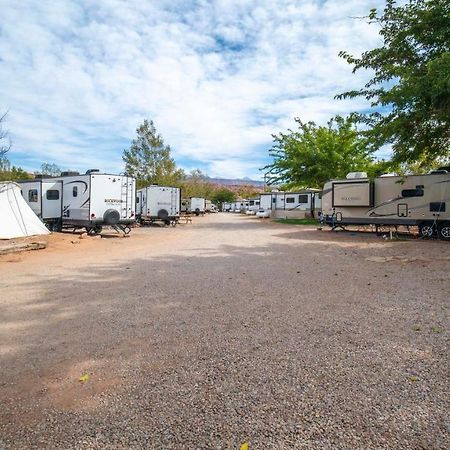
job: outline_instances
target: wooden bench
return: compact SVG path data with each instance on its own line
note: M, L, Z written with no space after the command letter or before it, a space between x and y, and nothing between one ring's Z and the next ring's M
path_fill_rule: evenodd
M179 217L178 223L186 224L191 223L192 223L192 217L188 215L184 215Z

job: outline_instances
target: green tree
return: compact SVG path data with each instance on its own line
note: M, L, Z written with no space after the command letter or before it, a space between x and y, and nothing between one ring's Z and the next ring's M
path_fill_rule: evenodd
M267 175L267 184L287 183L287 187L306 188L321 188L326 181L333 178L345 177L348 172L355 171L365 171L373 162L370 152L365 147L354 124L351 119L338 116L329 121L326 126L318 126L313 122L304 123L298 118L294 119L299 129L273 136L274 143L268 154L273 157L274 161L262 169Z
M174 160L171 156L171 150L170 146L166 145L161 135L157 133L156 129L152 121L145 120L137 129L137 138L133 140L129 149L124 150L122 158L125 163L125 173L136 178L137 182L138 188L151 184L172 185L176 185L180 182L184 175L183 171L177 168Z
M208 181L208 177L199 169L194 169L189 174L184 176L182 181L176 185L181 188L182 192L182 196L185 198L194 197L200 197L210 199L213 195L215 191L215 186Z
M249 185L242 185L238 187L237 186L236 190L238 197L245 199L253 198L254 197L259 194L259 190L254 187L255 186Z
M226 188L220 188L213 194L211 199L213 203L220 206L223 202L233 202L237 199L236 193Z
M31 179L33 178L30 174L21 168L19 167L13 166L8 169L9 170L4 171L0 170L0 181L15 181Z
M377 149L386 144L392 144L394 163L414 163L418 161L426 167L437 158L449 156L450 150L450 2L446 0L410 0L402 6L397 6L395 0L386 0L386 5L381 15L373 8L368 17L370 22L380 27L380 34L384 41L381 47L365 52L358 59L344 51L340 52L340 56L353 66L353 72L362 69L368 69L374 72L373 78L361 89L348 91L337 96L338 99L347 98L364 97L371 102L371 111L366 114L353 114L357 121L366 125L367 129L363 134L372 148Z

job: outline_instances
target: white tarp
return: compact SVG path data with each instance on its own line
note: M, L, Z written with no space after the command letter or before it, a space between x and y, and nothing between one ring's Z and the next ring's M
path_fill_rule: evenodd
M15 183L9 182L0 182L0 239L7 239L37 235L49 234L49 231L27 204L21 194L20 186Z

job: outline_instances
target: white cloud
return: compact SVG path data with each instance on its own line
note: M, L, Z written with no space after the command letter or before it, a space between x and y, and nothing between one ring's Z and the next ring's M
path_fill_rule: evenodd
M153 2L105 0L97 2L26 0L9 3L2 11L0 50L0 109L9 109L8 124L17 154L28 168L37 161L54 161L65 167L85 169L93 165L106 170L122 170L121 153L133 137L136 126L145 118L151 118L174 150L174 156L188 167L203 166L211 176L255 176L266 159L272 133L292 125L294 116L323 123L336 113L344 114L365 106L362 102L340 102L332 99L335 94L362 84L365 75L351 75L351 67L336 56L341 49L357 53L374 47L378 42L377 30L363 21L350 18L363 15L380 2L373 0L277 0L218 0L209 2L161 1Z

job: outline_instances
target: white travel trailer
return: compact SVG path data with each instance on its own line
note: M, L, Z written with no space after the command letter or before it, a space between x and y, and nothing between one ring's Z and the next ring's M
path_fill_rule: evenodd
M207 199L205 201L205 212L211 212L213 209L213 205L211 200Z
M248 210L251 211L258 211L260 208L260 198L255 198L253 199L249 199L248 202Z
M127 233L131 230L127 226L135 221L135 200L136 194L135 179L127 176L100 173L96 170L89 170L83 175L73 172L67 172L56 178L45 178L20 182L22 190L22 195L27 203L40 218L54 230L59 230L63 228L85 228L89 232L93 234L101 232L102 226L108 225Z
M370 180L365 173L350 173L345 180L333 180L326 183L323 191L322 204L323 216L326 223L333 227L347 225L401 226L418 226L420 235L424 237L438 236L442 239L450 240L450 168L422 175L394 176L383 176Z
M176 224L180 216L181 206L181 188L155 185L150 185L137 191L136 198L136 211L137 219L143 222L149 222L162 221L167 225L172 224Z
M51 230L56 231L62 229L63 194L63 183L61 179L45 178L37 178L37 179L19 182L23 198L32 210L47 226Z
M232 203L232 207L231 210L236 213L244 212L247 210L248 206L248 201L244 199Z
M301 218L317 216L321 208L321 195L320 191L311 189L294 192L278 192L264 193L260 194L260 209L267 211L271 211L271 216L274 217Z
M229 202L223 202L221 207L221 211L224 212L229 212L231 209L232 204Z
M188 212L192 213L198 216L205 213L205 211L206 203L204 198L191 197L189 203Z

